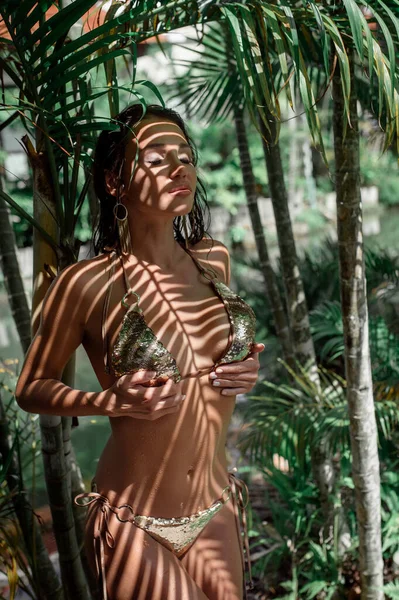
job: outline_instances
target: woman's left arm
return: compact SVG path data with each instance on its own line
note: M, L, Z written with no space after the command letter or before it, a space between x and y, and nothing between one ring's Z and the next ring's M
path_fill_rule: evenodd
M245 360L234 363L224 364L212 371L209 376L213 386L220 388L221 395L229 396L233 396L250 392L255 385L258 377L259 366L259 353L266 349L264 344L255 342L252 346L251 353Z

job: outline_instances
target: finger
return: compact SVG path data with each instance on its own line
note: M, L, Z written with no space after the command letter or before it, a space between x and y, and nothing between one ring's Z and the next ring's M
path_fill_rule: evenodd
M242 375L246 373L256 373L259 369L259 361L252 359L247 359L247 360L234 363L224 364L216 368L215 372L218 377L223 373L223 377L226 375L230 376L235 375ZM212 376L211 379L215 379Z
M214 387L225 388L238 388L238 387L247 389L255 384L256 380L254 377L249 380L235 380L219 379L214 381L213 384Z
M141 383L139 384L145 387L159 387L165 385L169 378L167 376L163 377L157 377Z
M146 382L156 377L156 371L142 370L135 372L130 372L122 376L120 379L129 384L133 385L137 385L141 383Z
M265 345L264 343L256 342L252 345L251 350L253 352L259 353L265 350Z
M247 388L243 388L241 387L239 388L227 388L220 391L221 395L226 396L234 396L239 394L243 394L248 392Z
M223 387L227 385L238 387L240 385L248 386L248 384L253 384L257 381L258 377L258 372L250 372L252 373L232 374L227 375L223 374L219 375L216 379L212 379L212 385L216 387Z

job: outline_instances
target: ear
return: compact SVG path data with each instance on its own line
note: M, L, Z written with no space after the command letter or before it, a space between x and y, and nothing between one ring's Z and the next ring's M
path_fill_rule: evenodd
M112 172L108 170L105 170L105 184L107 192L108 193L114 197L117 197L118 185L118 179L115 173ZM123 187L123 184L119 184L122 191Z

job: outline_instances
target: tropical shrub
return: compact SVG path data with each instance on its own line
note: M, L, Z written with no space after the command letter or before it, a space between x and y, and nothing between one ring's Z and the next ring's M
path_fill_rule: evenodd
M263 504L269 514L269 519L253 521L251 535L253 556L258 558L255 563L255 572L272 597L309 600L313 598L344 598L346 591L359 585L355 508L349 433L349 420L346 398L346 382L334 373L321 369L322 392L318 390L303 368L299 375L288 369L294 384L287 380L278 384L265 381L258 386L259 395L250 397L243 418L246 423L239 446L249 459L252 468L262 475L265 485ZM399 404L390 400L381 400L375 404L382 471L381 493L383 549L388 583L392 574L390 570L393 553L398 552L399 538L398 500L399 486L397 451ZM333 491L334 521L326 524L318 490L312 481L311 449L323 441L334 463L335 482Z

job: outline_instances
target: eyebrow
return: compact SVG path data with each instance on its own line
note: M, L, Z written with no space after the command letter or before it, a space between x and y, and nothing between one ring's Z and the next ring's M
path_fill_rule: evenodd
M150 148L163 148L168 144L157 143L153 143L155 144L150 144L143 149L146 150ZM179 146L179 149L184 148L189 148L191 151L191 147L189 144L185 143L181 143Z

